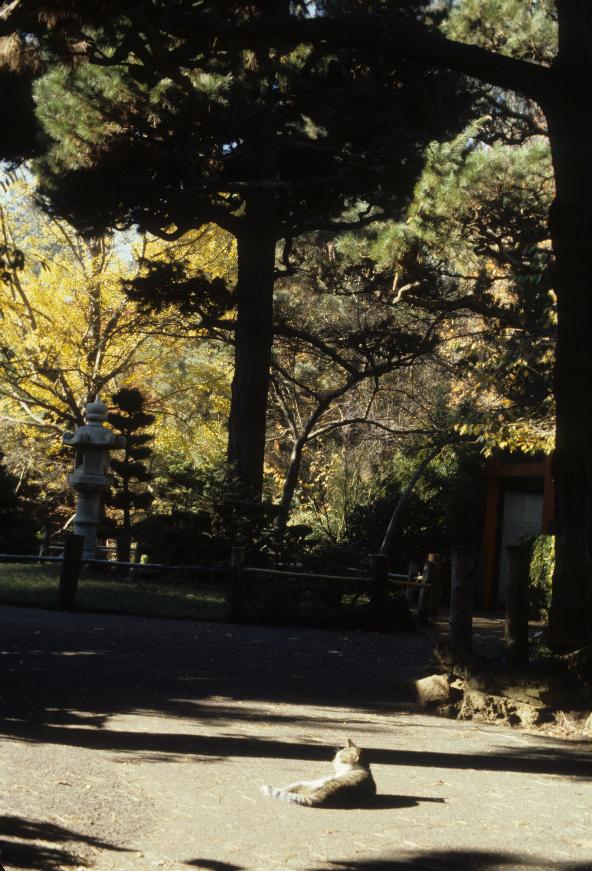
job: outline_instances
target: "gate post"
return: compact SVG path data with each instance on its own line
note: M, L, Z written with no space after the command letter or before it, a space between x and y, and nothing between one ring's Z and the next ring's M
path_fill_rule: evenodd
M506 655L509 666L519 666L526 665L528 661L529 578L530 570L531 548L527 545L520 544L507 546L507 550L509 558L509 579L506 603L505 632Z
M420 622L427 622L428 618L434 618L437 614L438 607L440 600L440 554L429 554L424 565L422 582L425 586L420 589L417 610L417 617Z
M451 592L449 622L449 634L451 645L456 651L466 654L470 653L472 649L472 617L475 580L478 566L478 556L476 552L466 547L456 546L451 548Z

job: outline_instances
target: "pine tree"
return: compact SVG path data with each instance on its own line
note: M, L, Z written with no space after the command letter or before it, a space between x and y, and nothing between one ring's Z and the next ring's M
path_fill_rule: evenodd
M556 319L549 270L548 210L554 194L549 146L540 136L526 138L521 148L490 140L497 132L486 118L449 143L430 145L425 168L405 222L389 224L367 241L366 249L384 271L398 275L398 286L407 287L402 300L418 313L424 311L457 323L452 332L464 337L444 352L448 366L457 368L456 402L463 431L479 436L487 445L530 452L551 451L554 432L552 381Z
M229 424L228 459L245 491L257 499L261 496L277 243L283 239L285 264L293 238L310 229L360 226L403 211L423 162L422 153L428 142L456 128L468 102L455 74L438 73L378 52L370 45L324 46L293 39L289 30L310 17L309 4L289 0L182 3L177 0L148 0L138 4L88 3L83 11L48 2L55 28L42 42L50 52L67 43L82 63L50 67L34 86L37 115L45 134L45 153L36 165L43 195L52 208L91 234L106 226L136 226L170 239L212 221L236 236L238 251L238 285L232 294L221 295L237 311L234 325L225 317L226 328L234 327L235 366ZM384 0L370 6L413 16L429 5L423 0ZM159 268L144 292L151 294L166 277ZM210 291L202 276L195 291L202 296ZM178 266L171 266L170 282L178 277ZM344 11L356 6L343 0Z
M111 468L115 475L115 489L108 498L108 506L122 511L122 522L121 531L117 538L118 546L118 560L128 563L130 556L133 512L150 506L154 495L148 488L136 486L150 482L152 476L145 461L150 457L152 450L149 445L154 436L144 431L155 422L155 416L144 411L145 397L138 388L122 388L112 396L112 401L118 410L109 413L108 420L111 427L127 439L122 459L111 458Z
M129 4L128 18L110 19L101 0L84 5L49 0L38 4L11 4L0 23L0 35L26 32L54 50L63 44L77 60L93 55L102 64L122 63L135 76L154 83L152 58L166 66L168 81L186 88L187 67L180 73L180 62L190 64L198 55L213 60L212 51L224 54L223 75L234 75L239 55L262 48L269 60L271 45L283 52L302 45L311 47L303 67L321 102L339 111L347 123L374 116L372 101L358 103L353 113L332 96L347 93L359 49L376 80L384 83L386 125L391 135L391 152L399 141L388 102L402 81L384 74L391 58L409 65L422 76L433 70L454 70L537 103L548 122L556 189L549 222L554 258L552 276L558 302L558 326L555 375L557 426L555 461L557 502L557 558L551 614L552 636L558 644L587 642L592 626L592 550L589 545L592 522L592 421L586 402L592 391L592 356L589 352L592 317L589 241L592 235L592 138L586 132L590 125L589 72L592 65L592 7L589 0L554 0L559 37L551 65L544 56L533 62L524 58L524 44L514 56L508 37L518 30L511 25L492 45L478 38L471 44L444 37L434 26L434 17L422 17L426 4L325 0L314 5L321 14L305 19L306 2L256 3L201 4L190 8L209 17L201 22L190 21L186 3L171 3L167 13L185 14L185 33L196 33L199 44L190 52L182 30L169 40L162 40L157 24L170 20L159 3ZM119 131L132 128L129 118L138 105L151 106L145 96L103 128L100 143L106 164L115 170L125 149ZM156 212L168 215L168 227L176 221L172 207L187 191L176 182L173 172L163 184L170 197L152 190L151 204L145 198L137 210L146 218L153 204ZM227 136L208 152L212 174L225 158L242 154L244 142L254 143L253 125L244 139ZM337 70L347 70L340 80L318 82L308 75L317 61L329 60L324 69L331 70L330 57L337 58ZM160 149L174 125L169 125L153 139L159 121L136 131L136 143L152 142ZM249 178L258 183L253 202L264 208L272 189L262 184L267 175L261 169ZM223 212L237 194L236 186L216 184L216 191L224 191ZM260 356L256 393L266 394L267 378L261 378L268 356ZM345 136L340 153L354 156L358 172L364 161ZM345 173L336 173L335 184L343 194L354 194ZM237 327L237 347L255 341L252 323L243 336ZM77 140L82 161L91 162L82 128ZM125 171L111 174L111 191L127 180ZM195 166L195 149L180 150L187 164ZM499 4L476 0L472 7L494 11ZM520 4L534 11L548 7L548 2ZM260 299L245 291L242 300L256 306ZM454 10L465 5L446 0L440 5ZM195 172L192 179L204 187L208 178ZM69 195L86 196L84 184L76 191L70 186ZM96 103L108 103L100 89L95 89ZM382 175L391 181L389 161L384 162ZM155 175L143 168L148 189ZM248 442L249 451L261 435L261 428ZM111 207L112 218L131 213ZM252 396L247 385L237 384L249 400ZM397 125L413 119L396 113ZM55 170L60 168L54 152L50 160ZM269 311L269 300L264 295L262 311ZM255 418L260 422L262 410L253 408ZM241 200L241 216L250 212ZM256 131L261 135L266 126L257 123ZM111 38L100 46L101 33ZM267 275L274 268L267 256ZM233 16L230 28L225 13ZM417 103L423 116L426 106ZM277 94L273 84L268 96Z

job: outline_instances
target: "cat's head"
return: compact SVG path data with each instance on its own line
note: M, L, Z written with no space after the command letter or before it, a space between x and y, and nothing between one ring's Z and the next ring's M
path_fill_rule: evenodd
M333 762L343 765L354 767L368 767L365 751L358 747L352 740L348 738L346 746L338 751Z

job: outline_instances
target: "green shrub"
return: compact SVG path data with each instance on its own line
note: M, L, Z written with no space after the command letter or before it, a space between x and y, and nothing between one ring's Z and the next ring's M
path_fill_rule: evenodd
M477 449L464 445L457 448L447 447L427 468L410 495L400 516L391 548L391 564L394 570L405 571L410 560L423 560L428 553L444 553L452 543L478 547L482 533L485 493L484 458ZM356 505L348 514L343 543L365 555L378 551L394 508L422 459L411 452L404 454L400 452L391 456L390 467L377 482L376 490L372 498L365 504ZM350 555L350 565L355 565L354 557Z
M36 535L38 526L34 519L27 515L17 493L17 480L6 468L3 463L3 455L0 451L0 553L25 554L31 554L37 550L39 545Z
M149 563L163 563L173 565L215 562L221 558L227 559L230 551L229 542L217 542L212 535L211 524L211 516L206 512L174 511L169 514L153 514L134 524L133 533L138 543L139 550Z
M550 535L540 535L534 539L530 567L529 601L530 607L530 617L534 619L547 620L551 601L551 594L555 557L555 538Z

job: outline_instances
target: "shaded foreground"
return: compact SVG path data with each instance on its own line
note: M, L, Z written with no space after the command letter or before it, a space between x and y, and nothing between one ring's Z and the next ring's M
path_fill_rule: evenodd
M421 675L434 643L429 634L386 635L234 626L86 615L71 615L0 607L2 683L0 734L2 862L7 870L79 868L86 863L98 870L134 871L149 868L255 871L412 868L452 869L541 868L583 869L592 867L592 755L590 742L560 742L504 729L438 719L415 713L406 700L404 681ZM327 773L333 750L347 735L369 750L379 795L374 805L353 810L309 809L272 801L258 794L260 783L280 784Z

